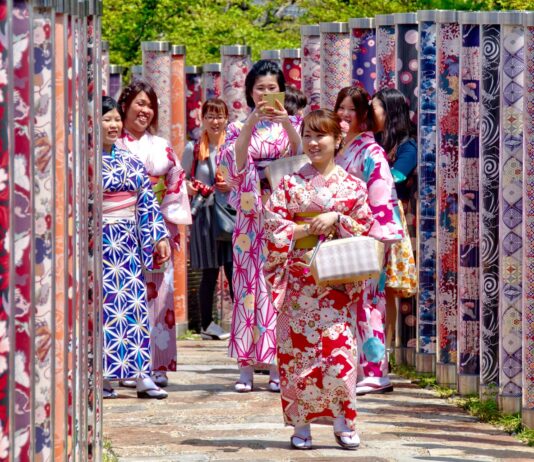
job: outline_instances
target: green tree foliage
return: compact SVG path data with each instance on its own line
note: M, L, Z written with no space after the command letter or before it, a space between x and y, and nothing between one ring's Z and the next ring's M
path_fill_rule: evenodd
M141 42L149 40L163 40L187 46L187 64L194 65L220 61L219 50L222 45L242 44L251 45L253 52L253 58L258 60L261 50L300 47L300 25L331 21L346 21L352 17L363 17L396 12L416 11L422 9L488 10L495 9L534 9L534 0L194 0L104 0L103 39L110 41L110 62L128 67L141 62Z

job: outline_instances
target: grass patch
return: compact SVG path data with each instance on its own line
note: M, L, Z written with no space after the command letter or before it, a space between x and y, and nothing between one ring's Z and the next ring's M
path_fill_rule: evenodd
M112 449L110 440L106 439L105 438L103 445L103 462L118 462L119 460L117 456Z
M177 337L177 340L200 340L201 338L200 334L188 329L187 331Z
M405 365L393 365L392 369L394 373L409 380L422 388L431 389L437 393L440 398L450 399L455 404L465 410L466 412L482 421L497 427L530 446L534 446L534 429L527 429L522 423L520 414L504 414L499 410L497 400L497 388L492 389L487 397L483 399L475 395L459 396L456 390L438 385L434 376L430 376L416 372L413 367Z

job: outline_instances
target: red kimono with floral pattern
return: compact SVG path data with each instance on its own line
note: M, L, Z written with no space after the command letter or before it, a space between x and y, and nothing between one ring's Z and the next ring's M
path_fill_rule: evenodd
M285 423L289 425L302 425L310 422L329 423L339 415L344 415L348 426L354 430L356 416L357 344L354 334L356 330L355 308L361 289L361 284L348 284L332 287L318 287L311 275L304 272L303 257L308 249L294 249L294 232L298 213L307 212L321 213L335 211L341 214L340 220L336 227L336 237L348 237L367 233L373 222L373 216L367 202L367 191L364 183L337 166L328 177L322 176L310 163L291 176L286 176L267 203L266 228L268 251L265 273L271 286L273 302L278 311L277 326L277 354L281 379L281 394Z

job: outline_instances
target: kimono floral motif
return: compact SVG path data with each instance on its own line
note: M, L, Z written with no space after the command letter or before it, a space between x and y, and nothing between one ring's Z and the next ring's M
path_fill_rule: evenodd
M145 167L160 201L161 212L171 238L171 247L178 250L178 229L177 225L183 217L185 208L188 203L187 194L182 186L185 173L174 151L165 139L146 133L138 140L125 131L120 141L143 162ZM176 338L176 328L174 320L173 279L174 271L171 257L163 268L156 268L157 272L145 271L145 279L150 288L151 297L148 303L149 308L150 326L160 325L168 330L169 338ZM153 329L151 336L152 366L153 370L175 370L177 352L175 342L168 342L165 348L158 348L163 344L156 337L156 331ZM170 327L166 321L170 316L173 320Z
M276 343L275 332L276 312L270 300L263 273L263 266L266 256L264 229L262 193L266 194L268 189L260 187L260 173L256 166L258 162L267 162L285 155L291 155L288 135L281 125L268 122L260 122L254 127L248 151L248 162L244 169L239 171L236 164L234 147L242 126L241 122L228 124L226 142L221 149L218 160L219 168L226 180L233 188L228 201L237 211L236 224L233 236L233 258L234 266L233 283L235 298L229 352L230 357L237 358L241 366L262 363L270 364L274 362ZM291 121L298 131L301 119L292 117Z
M357 136L336 159L337 163L354 176L366 182L369 196L368 201L375 220L368 235L387 243L396 242L404 237L397 196L394 183L384 151L376 142L372 132L364 132ZM385 269L380 278L368 280L365 285L362 295L359 299L357 315L358 321L358 339L360 347L360 365L359 376L364 377L385 377L387 373L387 362L385 358L385 286L386 276Z
M312 276L304 272L304 255L309 249L294 249L294 235L296 214L307 212L321 213L335 211L342 215L336 230L337 237L348 237L367 233L374 219L368 204L365 184L339 167L327 178L320 175L314 167L308 164L291 176L287 176L273 194L266 206L267 210L265 223L268 251L265 272L271 291L273 302L278 311L277 330L278 347L277 351L281 380L282 405L286 424L301 425L311 422L331 422L337 415L344 415L349 428L354 428L356 416L355 397L357 374L356 317L355 306L361 290L361 284L347 284L337 287L318 287Z
M135 221L124 219L107 219L104 215L103 236L103 262L104 376L109 379L119 379L145 376L150 373L150 333L147 302L147 294L143 272L143 267L151 269L154 243L169 236L143 164L129 152L116 147L112 154L104 153L102 158L103 194L128 191L137 195Z

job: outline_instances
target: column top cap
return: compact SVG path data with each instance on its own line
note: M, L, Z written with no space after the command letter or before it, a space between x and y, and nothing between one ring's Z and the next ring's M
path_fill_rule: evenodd
M308 36L320 35L320 26L316 24L314 25L302 25L300 29L300 31L301 35Z
M176 44L171 46L171 54L174 55L185 55L186 53L186 46L184 45L176 45Z
M436 22L441 23L454 23L458 22L458 11L454 10L439 10L437 17Z
M319 26L320 26L320 32L323 33L348 33L348 23L346 22L321 22Z
M534 26L534 11L528 11L524 13L524 26L526 27L530 27Z
M251 54L251 48L250 46L242 45L229 45L231 46L225 45L227 46L221 46L220 49L220 54L222 55L233 56L247 56Z
M222 64L220 63L208 63L202 65L202 72L221 72L222 70Z
M394 18L394 14L381 14L375 16L375 23L377 27L382 26L390 26L395 24Z
M190 66L186 66L185 69L185 74L198 74L202 73L202 66L199 66L194 65Z
M273 49L269 50L262 50L260 56L261 54L261 59L269 60L270 59L280 59L282 50L278 49Z
M110 64L109 67L109 73L112 74L122 74L124 70L124 67L120 65Z
M282 59L287 58L301 58L301 49L299 48L289 48L287 49L282 49L281 52L280 56Z
M431 22L435 22L437 19L438 14L439 10L418 10L416 14L417 14L417 21L420 22L427 22L425 21Z
M480 19L480 23L483 24L500 24L500 12L496 11L484 11L479 13Z
M517 10L512 10L510 11L502 11L500 14L500 25L523 25L524 17L524 12Z
M350 18L349 21L349 28L352 29L373 29L376 27L375 24L375 19L373 18L369 18L365 17L367 18Z
M143 51L158 51L165 52L169 51L170 47L170 43L166 41L144 41L141 43L141 47Z
M142 74L143 72L143 66L141 65L132 65L130 68L131 73L134 74Z
M458 23L460 24L464 24L468 25L472 24L474 25L483 23L481 21L482 18L480 13L472 11L461 11L458 15Z
M393 14L394 22L396 24L416 24L417 22L417 13L411 12L406 12L404 13L397 13Z

